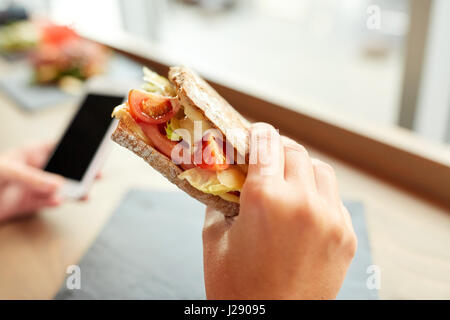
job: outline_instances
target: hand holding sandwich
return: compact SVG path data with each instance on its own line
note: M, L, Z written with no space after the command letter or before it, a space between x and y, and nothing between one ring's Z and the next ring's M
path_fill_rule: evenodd
M257 124L252 126L200 76L187 67L171 67L167 78L145 68L143 90L131 89L127 102L115 108L113 115L120 121L111 139L136 154L185 192L208 206L204 231L204 267L207 298L246 299L268 298L287 299L327 299L336 297L356 249L356 239L348 212L342 204L338 192L336 178L332 169L324 163L311 160L303 147L291 140L280 136L271 125ZM210 135L211 129L219 135Z
M227 218L212 209L207 210L203 235L204 249L204 263L206 294L209 299L331 299L335 298L343 282L348 268L356 250L357 241L348 212L341 202L338 191L336 178L332 168L324 163L310 158L307 152L302 146L287 138L279 136L271 125L258 123L252 126L251 131L250 158L257 153L266 155L271 160L258 158L256 162L250 163L247 178L242 190L239 217ZM262 148L267 148L267 139L277 139L283 141L276 148L261 153Z

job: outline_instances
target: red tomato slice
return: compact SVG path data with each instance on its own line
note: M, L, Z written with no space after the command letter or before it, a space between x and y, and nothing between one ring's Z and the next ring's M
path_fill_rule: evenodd
M148 124L159 124L167 122L171 118L178 112L180 105L177 99L162 96L137 90L132 90L129 92L128 103L133 117L138 120Z
M143 123L138 123L142 129L144 133L151 141L156 149L162 153L169 158L171 158L173 148L180 142L178 142L169 140L163 133L162 134L158 125ZM194 164L186 164L182 163L180 166L185 170L194 168Z
M140 126L147 137L151 140L154 145L159 151L165 155L170 158L173 149L178 142L169 140L166 136L161 133L157 125L144 123L139 123Z
M227 159L224 154L223 150L218 143L213 135L209 135L206 139L202 141L202 147L199 151L201 150L202 154L202 162L196 165L203 169L215 171L219 171L227 169L229 167L229 163L227 163Z

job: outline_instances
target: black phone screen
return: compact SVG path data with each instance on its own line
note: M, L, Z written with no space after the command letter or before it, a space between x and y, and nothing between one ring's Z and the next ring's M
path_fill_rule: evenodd
M111 114L115 106L123 103L124 97L93 94L88 94L63 136L44 170L61 175L67 178L74 180L81 181L105 135L112 122Z

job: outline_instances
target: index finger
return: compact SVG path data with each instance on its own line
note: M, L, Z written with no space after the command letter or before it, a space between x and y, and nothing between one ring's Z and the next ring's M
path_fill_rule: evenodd
M283 147L280 136L273 126L265 123L257 123L252 125L250 132L250 148L249 165L247 179L265 180L266 179L283 179L284 173L284 154Z
M44 193L53 193L59 189L63 182L63 178L57 175L51 173L45 172L39 169L19 164L8 162L10 161L0 161L0 177L7 181L17 182L22 184L36 191Z
M43 167L54 149L56 145L56 143L52 141L46 142L34 144L29 146L22 149L25 159L26 163L34 167L39 168Z
M284 176L286 181L291 182L298 183L305 187L306 186L315 189L315 180L313 166L309 155L307 151L304 147L293 140L287 137L283 136L282 139L284 147L285 157L285 167Z

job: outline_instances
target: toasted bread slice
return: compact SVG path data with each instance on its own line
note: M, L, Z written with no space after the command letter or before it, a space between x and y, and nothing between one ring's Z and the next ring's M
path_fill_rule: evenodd
M225 136L228 141L245 160L248 156L249 148L249 133L250 123L243 117L221 96L204 80L194 72L186 67L171 67L169 71L169 80L175 88L179 99L183 106L189 105L200 110L211 123Z

